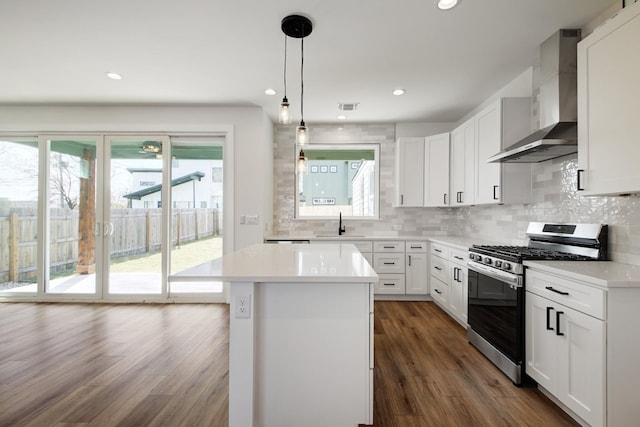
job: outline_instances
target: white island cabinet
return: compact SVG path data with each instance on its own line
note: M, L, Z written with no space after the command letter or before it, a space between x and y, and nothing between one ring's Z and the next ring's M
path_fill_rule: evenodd
M551 398L583 425L616 427L637 425L640 418L637 389L640 382L640 370L637 363L640 358L640 342L636 336L640 326L640 267L604 261L571 262L555 261L525 261L526 271L526 371Z
M189 276L230 282L229 405L229 427L354 426L373 423L373 288L379 277L353 244L278 245L261 244L249 247L183 272Z

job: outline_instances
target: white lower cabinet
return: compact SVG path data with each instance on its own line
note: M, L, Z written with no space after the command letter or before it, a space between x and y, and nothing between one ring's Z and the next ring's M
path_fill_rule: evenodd
M604 290L576 281L542 272L528 269L526 273L526 282L527 288L525 309L526 373L562 404L590 426L606 426L606 355L607 351L606 328L606 308L607 296Z
M431 295L434 301L450 315L465 327L467 324L467 310L468 298L467 275L468 270L466 266L466 262L467 252L461 249L455 247L431 242Z
M406 284L405 290L407 295L425 295L429 293L427 246L427 241L406 241L406 252L405 256L406 262L405 270Z
M336 240L311 240L311 243L347 243L354 244L378 274L379 280L374 289L376 295L403 296L427 296L429 292L428 253L428 242L419 240L354 240L342 238Z
M526 297L526 332L527 373L541 386L553 395L561 402L592 426L603 425L604 379L605 370L604 355L604 338L605 322L528 291Z
M449 267L450 274L449 279L449 303L448 305L450 313L460 322L465 325L467 324L467 311L468 295L467 276L468 270L466 264L466 258L467 252L457 249L451 249Z

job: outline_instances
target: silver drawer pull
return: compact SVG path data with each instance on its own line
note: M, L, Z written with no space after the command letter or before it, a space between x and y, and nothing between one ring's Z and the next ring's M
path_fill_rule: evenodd
M410 246L411 249L420 249L423 247L421 246Z
M395 283L385 283L382 285L387 286L395 286Z
M455 256L454 257L456 259L461 260L465 259L463 257Z
M395 265L395 262L385 262L382 264L387 265Z
M383 246L384 249L393 249L396 247L394 246Z
M437 266L433 267L437 270L441 271L443 269Z
M435 248L434 251L439 253L443 252L439 249Z
M437 289L434 289L435 292L439 294L443 293Z

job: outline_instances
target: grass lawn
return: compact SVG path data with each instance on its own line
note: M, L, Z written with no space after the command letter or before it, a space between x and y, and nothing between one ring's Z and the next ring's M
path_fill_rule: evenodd
M173 274L215 258L222 256L222 244L223 238L219 236L187 243L180 246L172 248L171 255L171 267L170 274ZM151 254L120 261L118 260L114 261L110 267L110 272L155 272L159 271L161 263L161 252L159 251Z

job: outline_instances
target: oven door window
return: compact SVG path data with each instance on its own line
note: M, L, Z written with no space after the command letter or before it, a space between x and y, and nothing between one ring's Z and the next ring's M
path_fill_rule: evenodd
M524 287L513 287L506 283L473 270L469 268L468 275L468 323L471 328L500 351L515 362L521 362L523 358L524 307L523 303Z

